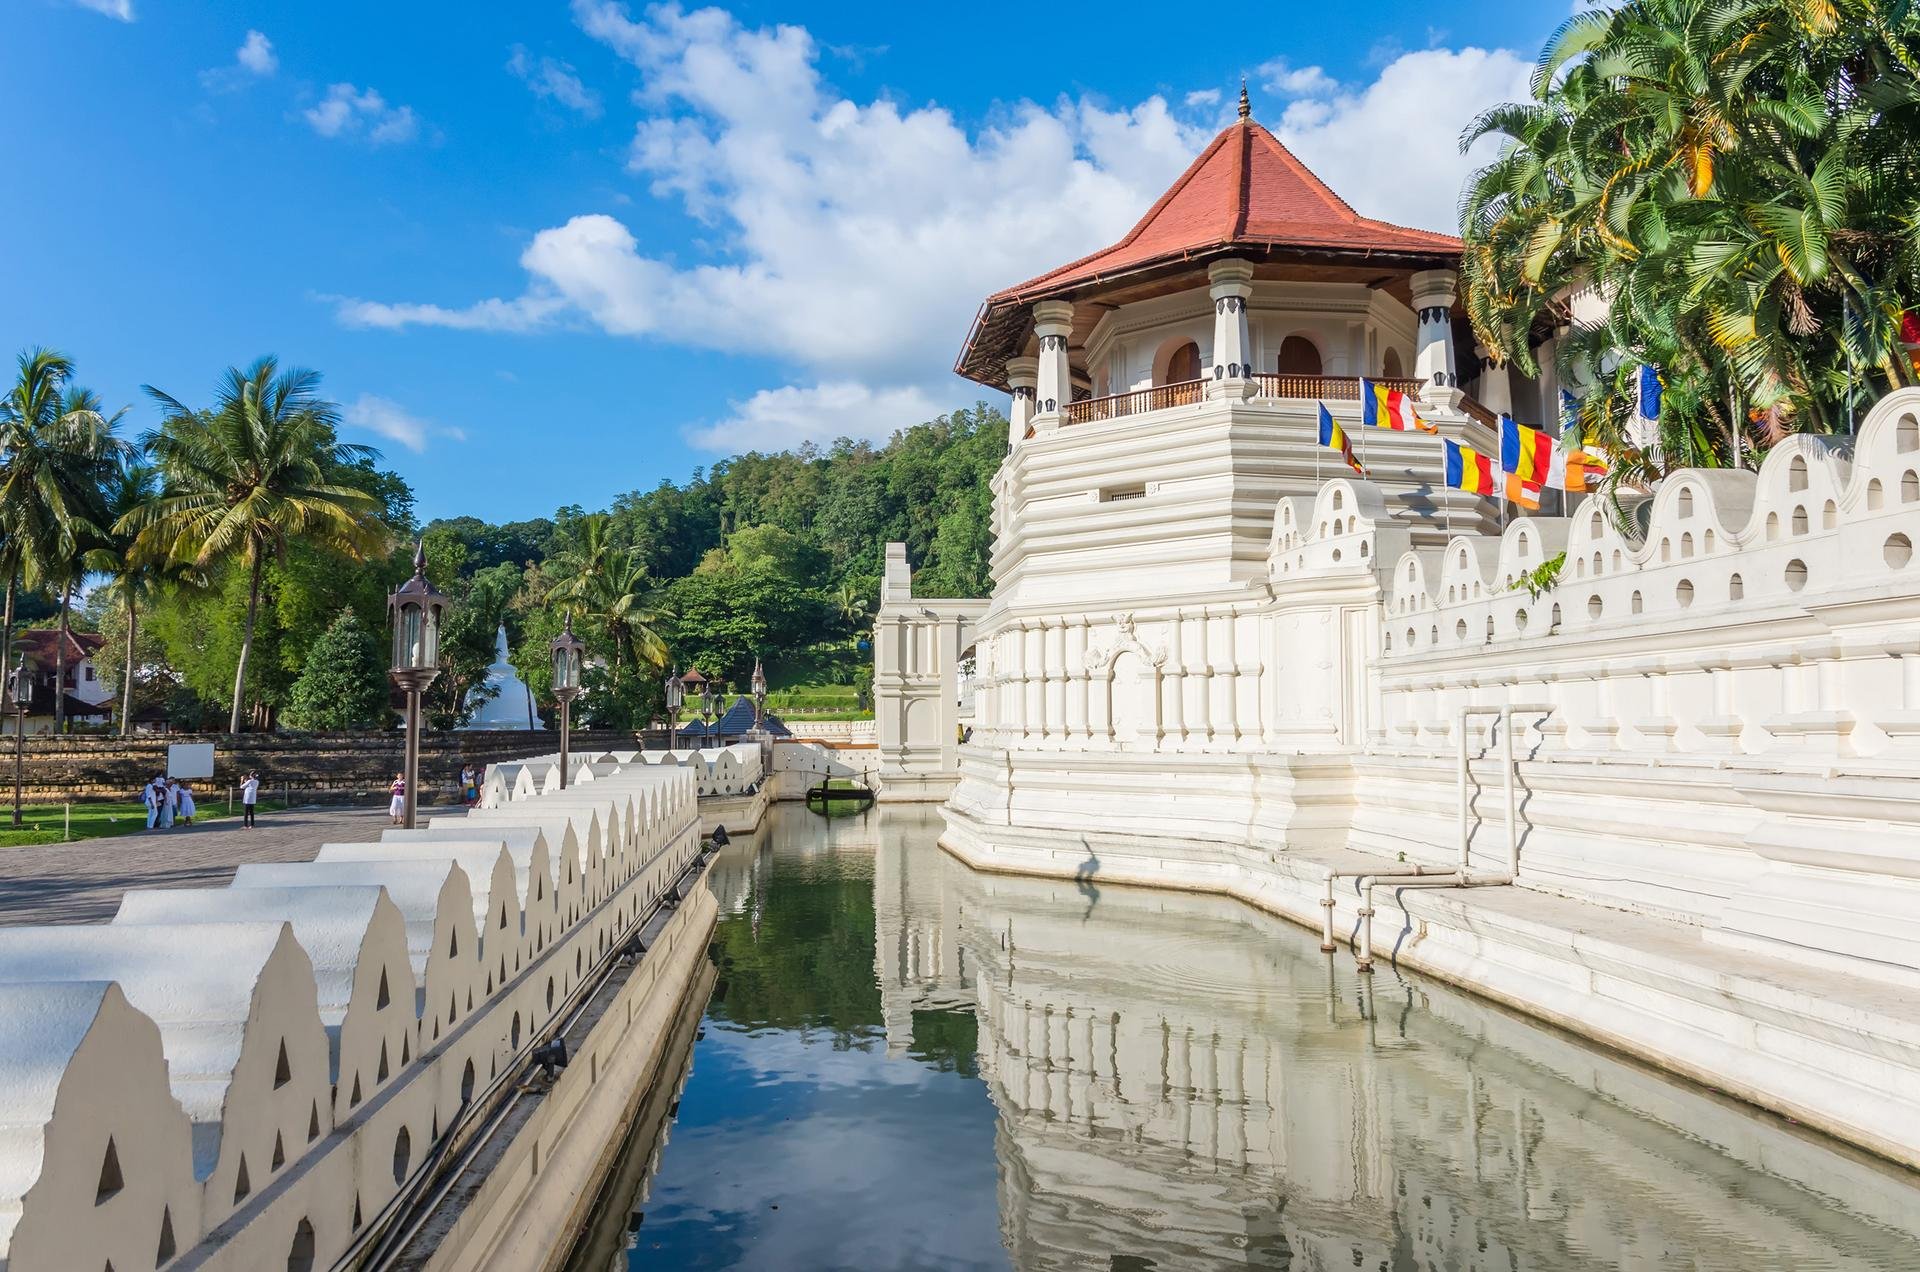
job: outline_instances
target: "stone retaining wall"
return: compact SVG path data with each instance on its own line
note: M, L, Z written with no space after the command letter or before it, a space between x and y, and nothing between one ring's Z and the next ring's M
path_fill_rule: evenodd
M378 733L291 733L185 734L121 737L30 735L26 738L23 765L24 798L28 802L137 798L142 785L164 771L169 743L212 742L215 747L215 777L198 785L203 797L236 786L244 772L257 769L263 781L263 797L278 797L285 788L308 797L383 791L403 765L405 738L401 731ZM429 802L453 796L460 767L469 762L489 765L558 747L558 734L552 731L437 731L423 735L420 765L422 799ZM578 750L634 749L643 735L617 730L572 731L572 745ZM0 798L10 798L13 738L0 739Z

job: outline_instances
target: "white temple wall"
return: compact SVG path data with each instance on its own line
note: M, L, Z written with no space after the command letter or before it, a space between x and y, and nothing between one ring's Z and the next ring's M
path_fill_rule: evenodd
M1222 821L1287 829L1300 809L1263 810L1253 799L1258 779L1068 757L1345 756L1358 783L1351 844L1440 864L1452 859L1459 710L1515 704L1553 709L1521 717L1527 883L1711 926L1759 879L1836 869L1834 857L1747 842L1781 834L1753 803L1747 785L1809 792L1838 767L1891 775L1920 754L1920 639L1910 635L1920 587L1911 547L1920 534L1920 393L1888 399L1864 427L1857 443L1798 437L1776 448L1761 472L1683 472L1668 479L1626 534L1591 500L1572 519L1518 517L1502 531L1423 546L1375 482L1328 477L1315 496L1278 497L1261 559L1245 561L1234 499L1147 483L1147 496L1109 505L1086 500L1085 487L1132 453L1133 436L1110 427L1098 459L1029 442L1008 463L1025 463L1030 499L1000 548L1001 584L982 625L975 747L1009 754L978 769L989 789L958 791L957 802L1046 826L1092 815L1116 793L1098 771L1229 802ZM1504 863L1506 831L1484 716L1470 724L1476 792L1470 828L1476 862ZM1902 897L1910 848L1886 847L1861 871ZM1564 549L1558 584L1532 599L1517 581ZM1164 803L1130 808L1123 820L1135 832L1179 822ZM1920 940L1853 937L1917 969ZM1173 471L1206 466L1203 446L1185 446ZM1009 765L1033 770L1009 798L1002 790ZM1076 484L1083 492L1075 513L1048 489ZM1231 444L1217 461L1243 481ZM1744 925L1774 930L1780 923L1749 915ZM1432 439L1386 436L1431 451Z
M486 1086L523 1066L526 1050L626 928L698 854L695 778L686 768L635 765L554 798L475 817L457 832L399 832L389 845L332 845L316 862L242 866L230 888L130 894L111 925L0 930L0 999L37 1024L30 1034L38 1058L9 1055L0 1067L0 1264L10 1271L97 1265L238 1268L330 1263L427 1159L435 1143Z

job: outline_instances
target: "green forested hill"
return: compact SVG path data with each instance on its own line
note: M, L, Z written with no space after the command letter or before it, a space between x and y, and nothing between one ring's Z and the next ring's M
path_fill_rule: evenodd
M341 479L372 486L384 502L389 550L360 561L298 541L266 567L247 699L257 726L283 722L324 632L349 610L365 632L386 632L385 594L409 572L413 536L424 535L431 579L458 602L443 641L443 673L429 694L437 725L458 723L466 695L492 660L494 631L504 621L522 677L539 692L549 683L546 647L569 608L599 667L590 669L584 721L618 727L643 723L659 709L661 667L696 667L743 690L756 657L764 659L775 686L811 703L806 686L865 685L872 655L861 647L877 598L886 541L905 541L926 593L976 597L989 590L990 480L1005 451L1006 419L984 404L903 429L884 444L848 441L772 454L749 453L615 499L607 509L562 508L549 518L497 524L469 515L417 525L405 481L367 462ZM164 711L186 727L219 720L231 691L246 589L245 574L222 564L202 578L167 583L140 617L136 709ZM108 634L102 671L117 683L125 631L122 609L101 592L81 621ZM315 667L312 683L332 683L344 672Z

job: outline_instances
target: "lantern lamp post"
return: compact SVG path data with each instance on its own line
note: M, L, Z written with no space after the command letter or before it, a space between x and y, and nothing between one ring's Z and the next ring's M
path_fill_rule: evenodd
M562 634L554 639L550 644L553 673L552 691L560 706L560 787L565 790L569 779L570 710L572 702L581 692L581 668L584 643L571 632L571 612L566 617Z
M23 651L7 675L5 688L7 701L5 705L15 713L15 734L14 779L12 814L12 825L18 829L22 823L24 725L31 698L31 686L25 666L25 656Z
M761 661L757 657L750 682L750 691L754 708L754 729L757 731L763 728L766 714L766 703L768 691L768 685Z
M389 596L389 609L393 624L393 658L389 674L394 684L406 694L406 715L403 826L414 829L418 790L419 740L422 696L438 674L438 645L441 624L452 602L435 591L425 576L424 543L417 545L413 576Z
M683 705L685 692L683 680L677 670L670 672L665 681L665 698L668 726L668 750L674 750L676 743L677 716Z

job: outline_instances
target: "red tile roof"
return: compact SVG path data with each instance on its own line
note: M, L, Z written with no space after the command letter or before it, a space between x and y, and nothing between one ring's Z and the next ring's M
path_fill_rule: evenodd
M1122 240L1110 247L995 294L989 302L1051 292L1153 262L1231 246L1317 248L1458 256L1463 246L1458 238L1361 216L1327 186L1262 125L1245 118L1224 129Z
M14 634L16 653L24 652L32 663L49 669L56 666L60 632L56 629L18 629ZM70 631L68 635L67 656L69 667L90 656L104 644L104 638L95 633Z
M1041 299L1067 296L1090 285L1192 262L1195 269L1210 258L1236 255L1396 269L1457 268L1463 246L1458 238L1361 216L1304 165L1270 131L1244 115L1221 132L1124 238L1114 245L994 294L983 304L954 371L990 387L1006 388L1004 361L1016 353L1027 330L1027 306Z

